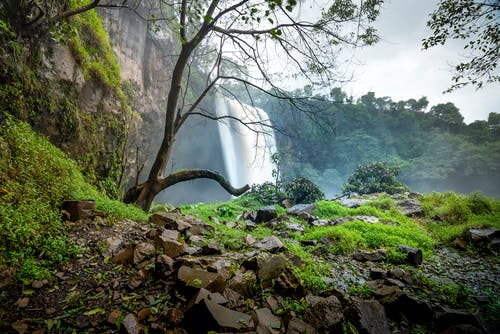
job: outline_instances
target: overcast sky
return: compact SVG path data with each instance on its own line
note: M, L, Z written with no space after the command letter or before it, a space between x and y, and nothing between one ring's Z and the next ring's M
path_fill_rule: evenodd
M374 91L377 97L388 96L396 101L425 96L429 99L429 107L439 103L452 102L459 108L467 124L479 119L486 120L490 112L500 112L500 84L489 85L478 91L473 88L463 88L452 93L442 94L444 90L450 86L452 74L449 69L451 63L458 63L463 46L457 43L427 50L421 50L421 40L430 35L426 23L429 15L437 5L438 0L392 0L385 3L377 23L377 27L382 39L376 46L364 48L356 51L356 57L363 65L355 67L355 80L344 87L345 91L357 97L369 91Z

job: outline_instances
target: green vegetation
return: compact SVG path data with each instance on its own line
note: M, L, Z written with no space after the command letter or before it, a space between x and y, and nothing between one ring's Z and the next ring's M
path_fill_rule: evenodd
M390 166L383 162L375 162L367 165L357 167L349 178L347 182L343 187L343 193L355 192L361 194L368 194L382 192L390 194L401 193L409 189L401 182L396 181L400 168L397 166Z
M313 203L320 200L324 199L324 194L319 187L309 180L303 177L299 177L291 181L285 188L285 195L295 203Z
M148 216L139 209L108 198L86 182L77 165L58 149L41 136L34 133L28 124L8 118L1 123L0 132L1 160L0 165L0 218L2 225L0 232L0 263L9 265L16 269L16 278L21 279L39 279L48 276L50 267L68 260L79 251L71 240L64 235L65 227L61 220L60 207L64 199L92 199L96 201L97 208L104 211L110 219L129 218L144 222Z

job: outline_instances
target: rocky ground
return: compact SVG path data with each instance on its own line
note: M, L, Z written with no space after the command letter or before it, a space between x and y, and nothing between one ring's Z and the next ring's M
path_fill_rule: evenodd
M315 257L331 265L331 275L321 278L333 288L323 291L310 291L301 284L293 269L302 265L302 259L288 251L282 242L290 231L276 230L276 234L257 239L250 235L245 238L243 248L236 250L223 249L212 237L217 221L211 225L176 211L154 214L147 224L124 220L111 223L100 217L68 223L73 237L83 250L79 258L59 269L52 280L22 285L9 279L8 270L3 271L0 283L0 332L5 333L208 333L334 333L495 333L500 324L479 312L479 305L491 303L491 296L499 296L499 258L494 254L466 253L453 248L440 248L420 264L418 256L404 265L397 266L384 262L384 250L360 251L350 255L332 255L324 252L312 241L306 246L316 250ZM421 284L421 275L468 287L475 293L467 310L449 308L441 297ZM263 222L273 225L275 213L266 209L247 213L247 228ZM319 220L310 214L310 208L303 206L288 211L290 215L300 215L312 224L339 224ZM300 229L291 222L286 227L291 230ZM239 228L237 223L225 222L234 228ZM483 291L492 291L489 297Z

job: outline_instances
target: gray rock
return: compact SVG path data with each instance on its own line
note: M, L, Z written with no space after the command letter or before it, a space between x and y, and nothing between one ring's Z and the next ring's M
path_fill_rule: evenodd
M353 215L352 220L357 220L368 223L377 223L380 221L378 217L372 216L354 216Z
M397 247L398 251L403 253L406 254L406 261L410 264L416 266L422 264L423 259L423 255L421 250L417 248L404 245L402 245Z
M310 214L316 209L316 206L313 204L297 204L287 210L287 214L292 215L299 215L299 214L304 212Z
M105 240L105 242L107 249L103 254L105 257L110 256L118 254L117 253L121 248L123 244L123 240L119 237L110 237Z
M137 318L134 314L130 313L125 316L121 323L121 326L126 333L129 334L139 334L143 332L143 329Z
M312 220L314 221L310 222L311 225L316 227L320 227L333 225L335 224L331 224L331 221L323 219L319 219L315 220Z
M500 230L499 230L495 228L486 228L482 229L469 229L467 233L467 237L473 242L478 243L484 243L497 244L500 237Z
M367 199L353 198L348 198L346 199L341 199L339 202L341 205L350 208L355 208L360 206L368 202L368 200Z
M282 242L276 236L272 235L271 236L261 239L251 245L253 247L258 249L265 250L271 252L275 252L282 249L284 246Z
M414 199L405 199L407 200L400 201L396 203L397 206L400 213L407 216L415 216L420 215L423 211L423 209L420 202Z
M293 231L302 233L303 231L304 233L304 226L302 224L294 222L286 222L285 224L286 228Z
M182 215L176 212L161 212L153 214L150 218L149 221L160 227L164 227L167 229L176 230L182 232L192 227L192 225L185 221Z
M361 262L365 262L369 261L374 262L378 262L383 261L386 257L386 251L382 249L381 249L370 252L370 251L361 250L357 251L353 254L353 258L358 261Z
M270 205L265 207L258 209L254 220L257 223L263 222L267 222L276 218L277 218L277 213L276 209L274 205Z

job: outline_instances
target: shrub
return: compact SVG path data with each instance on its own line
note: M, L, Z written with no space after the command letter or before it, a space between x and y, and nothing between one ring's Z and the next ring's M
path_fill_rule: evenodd
M344 193L352 192L356 192L360 194L366 194L378 192L385 192L391 194L400 193L408 190L407 186L396 180L400 170L399 166L390 166L383 162L376 162L371 164L360 166L353 171L346 184L344 184L343 189Z
M480 193L478 192L474 192L469 195L468 201L468 205L472 212L473 213L477 215L482 214L488 214L492 212L493 208L491 201Z
M259 203L265 205L277 204L281 202L286 196L274 184L269 182L266 182L262 184L257 184L253 185L251 189L245 196L251 200Z
M319 187L309 180L303 177L300 177L293 180L286 186L285 190L285 194L287 198L291 200L295 203L313 203L321 200L325 198L324 194Z

